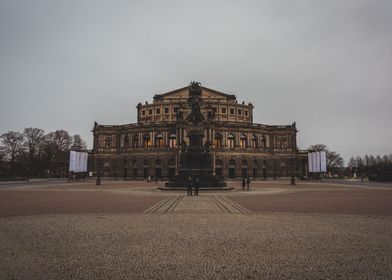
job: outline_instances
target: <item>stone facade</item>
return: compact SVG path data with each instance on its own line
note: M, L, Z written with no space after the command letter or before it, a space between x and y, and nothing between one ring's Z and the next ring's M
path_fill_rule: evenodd
M249 176L259 179L305 175L307 171L307 152L297 151L296 138L297 131L295 123L288 125L267 125L253 123L253 104L238 103L235 95L230 95L204 87L202 89L200 110L203 116L203 121L197 127L187 119L191 111L188 101L188 86L167 93L155 95L152 103L138 104L137 109L137 123L121 125L103 125L95 123L93 131L94 139L93 159L95 171L100 170L103 176L121 177L128 179L142 179L151 176L166 179L175 175L179 169L179 156L183 147L190 141L187 136L189 131L196 128L204 131L204 145L208 140L211 145L213 157L213 172L226 178L238 178L244 176Z

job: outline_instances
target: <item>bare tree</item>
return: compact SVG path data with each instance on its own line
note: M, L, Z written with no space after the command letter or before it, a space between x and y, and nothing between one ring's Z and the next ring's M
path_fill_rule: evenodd
M69 159L67 158L71 143L71 138L69 134L66 130L56 130L56 131L48 133L45 137L43 148L44 153L43 155L45 159L47 164L53 172L56 175L59 165L63 165Z
M349 161L348 166L352 168L356 168L358 165L356 159L353 157L351 157Z
M311 145L308 149L308 150L317 151L324 151L326 152L327 166L328 171L335 172L336 172L338 168L340 168L344 166L344 162L342 157L341 156L341 155L334 151L329 151L328 147L326 145L322 144L314 144L316 145Z
M3 161L5 159L6 155L6 151L4 146L0 146L0 161Z
M23 136L21 133L13 131L9 131L9 132L2 134L0 137L4 146L4 152L5 158L9 158L11 165L11 175L13 175L14 171L15 158L22 148L23 144Z
M43 140L44 140L44 130L37 128L25 128L23 134L28 155L29 161L29 167L31 172L34 172L33 168L34 166L34 162L36 158L38 153L38 149L41 145Z
M328 151L327 152L327 166L328 170L333 171L331 172L336 172L337 169L342 167L344 166L344 162L343 159L340 154L333 151L332 152Z
M77 134L72 137L72 149L79 150L85 150L87 149L87 145L85 141L82 139L80 135Z
M308 150L317 151L328 151L328 149L326 145L322 144L314 144L316 145L311 145L308 149Z

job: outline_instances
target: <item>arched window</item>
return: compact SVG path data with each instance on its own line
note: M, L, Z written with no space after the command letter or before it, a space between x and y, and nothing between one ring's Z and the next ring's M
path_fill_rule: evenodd
M132 143L134 148L138 147L139 145L139 138L137 134L136 133L133 137L133 143Z
M176 135L175 133L171 133L169 136L169 147L171 148L175 148L176 146Z
M244 160L242 160L241 167L241 174L242 172L241 176L245 178L246 177L248 176L248 167L247 162L244 158Z
M105 148L110 148L112 144L112 137L110 136L106 136L104 142L105 140Z
M266 137L264 134L261 138L261 148L266 148Z
M228 148L234 148L235 146L235 138L234 133L233 135L232 133L228 135L227 138L227 144Z
M145 134L143 137L143 147L150 147L151 145L151 141L150 136L149 134Z
M215 134L214 140L214 144L216 148L218 148L222 147L222 137L221 133L217 132Z
M163 135L160 133L158 133L155 137L155 146L158 147L162 147L164 146Z
M256 135L252 135L252 148L258 148L257 136Z
M129 147L129 137L127 134L124 139L124 147L127 148Z
M241 134L240 137L240 148L246 148L247 146L247 138L245 134Z

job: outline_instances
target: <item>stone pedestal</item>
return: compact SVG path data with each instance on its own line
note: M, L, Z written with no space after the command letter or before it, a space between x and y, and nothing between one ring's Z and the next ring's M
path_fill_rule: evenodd
M165 184L165 188L186 188L188 183L188 177L190 177L194 180L198 179L199 183L200 189L206 189L211 188L215 189L226 188L226 182L221 178L213 174L212 165L213 158L210 151L210 146L208 142L204 147L202 144L204 135L202 131L198 129L196 129L189 132L190 146L183 149L180 158L180 167L179 174L170 181Z

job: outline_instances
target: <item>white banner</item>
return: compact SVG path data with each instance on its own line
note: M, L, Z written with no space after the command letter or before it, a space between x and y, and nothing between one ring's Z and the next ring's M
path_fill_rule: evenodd
M320 168L321 164L320 159L320 152L318 151L314 153L317 155L315 155L316 161L316 167L317 165L316 170L318 170L314 172L320 172Z
M308 153L308 172L314 172L313 169L312 153Z
M326 163L326 152L324 151L320 151L316 152L308 153L308 164L309 172L327 172Z
M82 152L70 151L70 156L69 171L76 172L87 172L88 153L84 152Z
M321 164L320 162L321 172L327 172L326 151L321 151L320 154L320 158Z
M69 171L75 171L76 154L76 152L74 151L70 151L70 156L69 167Z
M313 152L312 154L311 152L312 162L312 166L313 172L318 172L317 169L316 155L317 154Z

